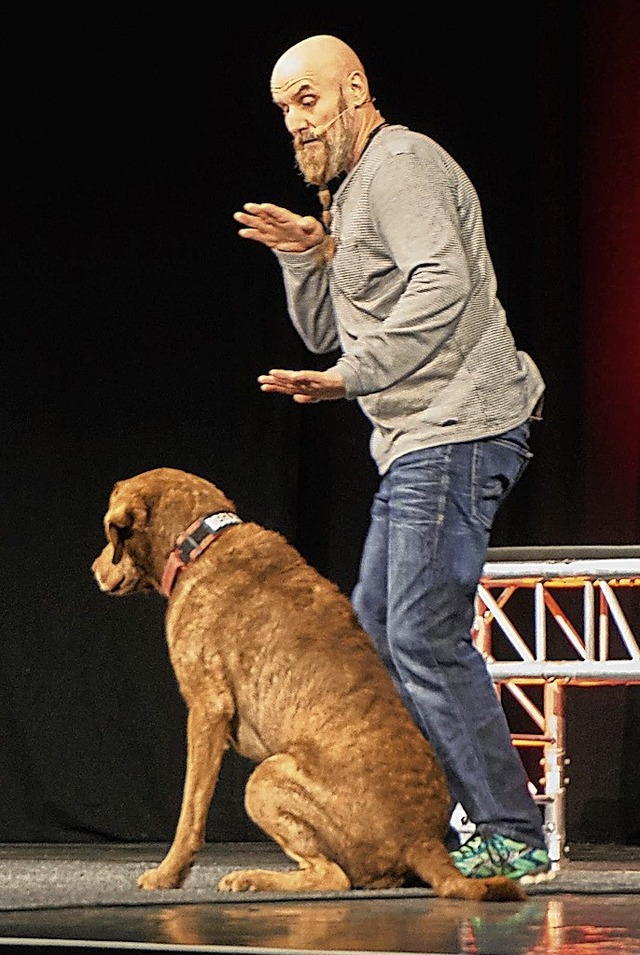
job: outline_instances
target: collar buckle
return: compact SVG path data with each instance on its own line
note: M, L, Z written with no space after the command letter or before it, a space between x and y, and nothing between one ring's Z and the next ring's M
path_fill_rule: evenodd
M233 525L243 523L235 512L221 511L195 521L183 532L176 538L176 545L170 554L162 576L161 588L163 595L169 597L179 573L187 566L195 561L203 552L224 530Z

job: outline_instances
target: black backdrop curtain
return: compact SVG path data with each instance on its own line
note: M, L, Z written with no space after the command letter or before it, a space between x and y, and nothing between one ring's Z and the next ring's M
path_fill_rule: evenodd
M201 6L169 3L79 8L61 3L49 9L28 2L3 6L6 190L2 229L2 450L0 762L3 767L0 841L169 840L177 818L184 765L184 711L166 655L160 597L111 601L98 592L89 570L102 542L101 518L114 481L160 464L181 467L213 480L235 501L242 515L283 532L313 564L348 593L353 583L376 477L367 452L368 428L354 403L301 407L259 392L255 377L270 367L321 367L324 360L308 355L288 323L277 263L266 249L239 240L231 215L247 200L266 200L317 215L316 197L295 172L289 139L269 96L269 73L276 58L292 43L311 33L337 33L358 50L385 118L417 127L438 139L467 168L481 196L500 289L518 343L536 358L548 383L546 418L534 436L535 461L496 525L493 544L626 542L609 534L605 511L584 526L583 469L590 456L584 428L578 234L581 49L593 4L532 3L424 13L419 23L326 12L283 17L226 10L224 30L212 29ZM244 813L240 797L249 767L230 752L212 808L207 836L214 841L261 838ZM575 837L585 836L581 807L585 792L575 802ZM622 728L624 696L615 703ZM624 529L634 541L638 528L627 522ZM622 505L637 514L635 498ZM613 769L618 786L624 766Z

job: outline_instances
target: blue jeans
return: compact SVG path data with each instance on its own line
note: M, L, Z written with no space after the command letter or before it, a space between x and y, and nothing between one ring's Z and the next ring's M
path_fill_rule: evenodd
M498 832L536 847L545 846L541 813L531 797L522 761L511 741L509 726L483 658L473 645L471 634L476 591L487 554L491 528L499 506L520 477L531 456L528 422L498 437L421 449L398 458L382 478L372 504L370 525L361 560L359 578L351 598L361 625L369 632L411 715L436 752L446 775L454 804L459 802L480 834Z

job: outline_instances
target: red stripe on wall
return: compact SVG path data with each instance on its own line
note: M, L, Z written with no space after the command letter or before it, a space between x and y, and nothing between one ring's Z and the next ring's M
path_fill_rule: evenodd
M580 318L583 324L584 411L585 480L587 531L593 542L626 543L640 540L640 3L636 0L613 0L612 4L589 0L584 5L581 76L581 209L580 220L581 272Z

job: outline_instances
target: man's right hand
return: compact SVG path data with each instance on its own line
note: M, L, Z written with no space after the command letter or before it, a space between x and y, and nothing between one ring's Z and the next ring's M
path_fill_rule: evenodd
M242 212L234 213L234 219L243 226L238 233L241 237L260 242L272 249L283 252L302 252L320 244L324 238L324 230L320 221L311 216L301 216L281 207L268 203L245 203Z

